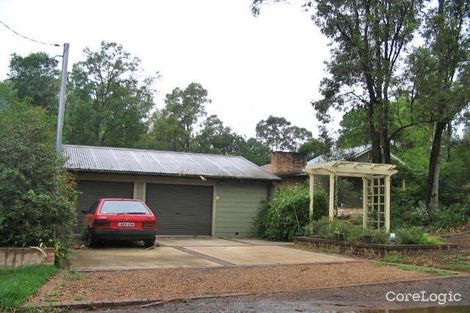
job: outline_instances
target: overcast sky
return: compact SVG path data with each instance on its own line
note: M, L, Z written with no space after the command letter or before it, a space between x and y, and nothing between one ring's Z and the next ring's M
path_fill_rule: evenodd
M239 133L254 136L256 123L270 115L283 116L294 124L308 129L317 135L317 124L310 101L319 97L318 92L319 83L324 74L324 61L329 57L327 42L311 20L309 14L302 11L299 1L293 0L289 3L264 5L259 17L252 17L250 9L250 0L178 0L136 1L48 0L0 0L0 20L20 33L42 41L58 43L69 42L71 46L69 69L73 63L83 58L82 50L86 47L97 49L102 40L119 42L128 51L142 60L142 66L147 73L160 72L161 77L155 86L159 93L157 106L162 108L164 95L176 87L184 87L193 82L201 83L208 91L212 103L206 106L208 113L218 115L225 123ZM44 51L52 55L61 54L63 49L39 45L16 36L0 25L0 80L7 77L10 54L15 52L23 56L37 51Z

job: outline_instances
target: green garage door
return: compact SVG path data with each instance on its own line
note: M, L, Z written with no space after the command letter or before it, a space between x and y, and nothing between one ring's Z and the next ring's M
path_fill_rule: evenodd
M157 230L157 234L162 235L211 235L213 188L206 186L182 185L156 184L147 184L146 189L146 201L148 205L156 214L158 219Z
M77 215L77 224L73 231L80 234L83 217L82 209L89 209L99 198L133 198L133 183L123 182L88 181L79 181L77 185L79 193L77 205L78 214Z

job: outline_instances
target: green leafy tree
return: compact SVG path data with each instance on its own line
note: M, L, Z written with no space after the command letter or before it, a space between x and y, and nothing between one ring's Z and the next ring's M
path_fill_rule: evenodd
M396 0L357 1L353 0L306 0L303 5L314 12L312 18L321 31L331 41L331 59L327 64L328 77L322 80L320 90L323 98L312 103L317 112L317 117L324 122L328 122L330 118L329 114L332 109L342 110L346 112L353 108L365 108L367 115L367 122L368 132L372 146L372 161L378 163L390 163L390 149L389 118L391 90L394 86L396 73L402 53L409 42L413 39L413 35L419 24L419 14L423 0L402 1ZM259 11L259 6L264 0L253 0L253 11L256 15Z
M215 115L212 115L202 122L201 129L195 137L196 149L197 152L221 154L232 154L235 150L237 142L237 135L233 133L230 127L224 126L222 121Z
M259 141L268 146L274 151L281 150L297 151L302 144L312 138L312 134L307 130L293 125L283 117L270 116L265 120L261 120L256 126L256 136Z
M153 96L152 85L155 77L150 77L140 81L140 60L126 52L120 44L107 42L102 42L99 51L92 51L88 48L84 49L85 60L74 64L71 77L71 86L66 109L67 114L65 121L67 142L77 144L120 146L132 147L137 145L141 136L146 133L148 127L145 121L153 104Z
M45 108L50 112L54 112L57 105L57 97L59 89L58 79L57 60L43 52L33 53L25 57L20 56L16 54L12 54L10 61L10 71L8 75L13 87L16 91L20 100L28 102L35 106L40 106Z
M369 139L367 123L367 111L363 108L354 108L343 115L340 125L339 137L337 141L337 146L340 148L350 148L366 144L369 142Z
M155 147L161 149L177 151L192 151L195 147L195 127L198 121L206 115L205 104L209 102L207 90L197 83L191 83L184 89L176 88L170 93L166 95L165 103L165 107L154 115L152 119L152 130L150 134L150 144Z
M33 107L17 102L10 102L6 108L0 111L0 168L0 246L26 247L43 245L56 248L58 261L62 260L70 252L72 236L72 226L75 221L75 192L73 180L63 167L63 161L57 154L54 148L55 126L53 119L47 115L43 108Z
M429 216L432 216L432 210L438 203L441 150L444 133L446 129L451 129L451 124L455 117L469 106L470 100L470 30L469 26L470 2L458 0L439 0L437 8L430 8L424 34L428 44L423 48L417 50L414 56L420 66L414 68L416 89L418 93L418 100L427 106L429 115L434 122L433 137L430 156L426 192L426 206Z
M246 139L241 136L236 136L235 148L233 154L242 156L245 158L258 165L264 165L270 163L270 159L271 155L270 151L270 147L255 138L250 138Z

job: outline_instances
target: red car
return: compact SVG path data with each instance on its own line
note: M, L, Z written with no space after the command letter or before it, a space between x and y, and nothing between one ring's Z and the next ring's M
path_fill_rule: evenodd
M85 214L84 223L87 227L86 240L87 246L92 247L96 245L96 243L107 240L117 240L136 241L143 240L146 247L154 246L156 237L156 217L143 201L135 199L107 198L101 198L88 210L81 211Z

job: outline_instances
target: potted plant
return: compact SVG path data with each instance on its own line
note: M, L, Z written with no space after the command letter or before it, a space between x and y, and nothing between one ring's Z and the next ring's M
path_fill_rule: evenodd
M367 228L365 229L363 229L362 238L363 243L366 244L371 244L373 240L373 231L371 229Z

